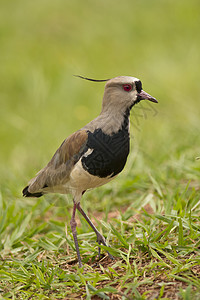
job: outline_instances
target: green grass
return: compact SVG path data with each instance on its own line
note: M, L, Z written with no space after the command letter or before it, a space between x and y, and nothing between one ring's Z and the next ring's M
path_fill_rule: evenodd
M1 164L0 184L0 298L5 299L180 299L188 300L200 299L200 160L196 159L200 154L199 114L200 108L199 6L198 1L130 1L63 1L23 1L1 1L0 20L0 91L1 103L0 116ZM125 170L113 182L85 194L82 200L82 206L105 236L110 246L109 250L115 257L115 261L110 261L103 246L101 260L97 259L98 249L95 235L82 218L77 213L79 245L84 265L83 269L78 269L72 234L69 225L71 216L72 200L70 196L48 195L39 199L23 199L20 192L31 177L48 162L56 149L67 136L83 126L99 114L104 85L76 79L73 74L103 79L121 75L131 75L142 79L144 90L160 100L158 105L143 102L135 108L131 115L131 151Z

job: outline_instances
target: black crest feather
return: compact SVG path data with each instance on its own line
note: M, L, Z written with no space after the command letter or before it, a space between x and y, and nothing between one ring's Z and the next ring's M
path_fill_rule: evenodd
M97 79L94 79L85 77L78 75L74 75L72 76L78 77L82 79L89 80L87 81L100 82L104 82L109 80L111 79L99 79L101 80Z

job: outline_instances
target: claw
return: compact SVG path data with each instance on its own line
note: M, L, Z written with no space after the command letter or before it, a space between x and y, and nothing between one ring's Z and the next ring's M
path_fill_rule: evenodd
M103 244L103 245L107 247L107 245L104 237L99 233L98 235L97 233L97 241L99 245ZM100 259L101 250L101 249L102 248L98 247L98 255ZM114 258L109 252L108 250L107 252L108 254L111 259L114 260Z
M98 247L98 257L100 260L101 253L101 249L102 248Z

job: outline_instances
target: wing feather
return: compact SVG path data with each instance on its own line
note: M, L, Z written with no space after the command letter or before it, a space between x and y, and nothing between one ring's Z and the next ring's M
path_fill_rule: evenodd
M86 130L81 130L76 132L71 135L63 142L54 155L46 167L39 171L35 178L30 180L28 188L28 192L32 194L47 190L55 186L59 186L67 182L69 178L71 171L74 166L79 159L84 149L88 139L88 135Z

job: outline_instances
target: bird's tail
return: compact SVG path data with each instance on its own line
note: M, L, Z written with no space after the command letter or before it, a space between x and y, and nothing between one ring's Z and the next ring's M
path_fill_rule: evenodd
M23 189L22 193L24 197L38 197L36 198L43 196L43 193L41 192L34 193L30 193L28 190L29 186L27 186Z

